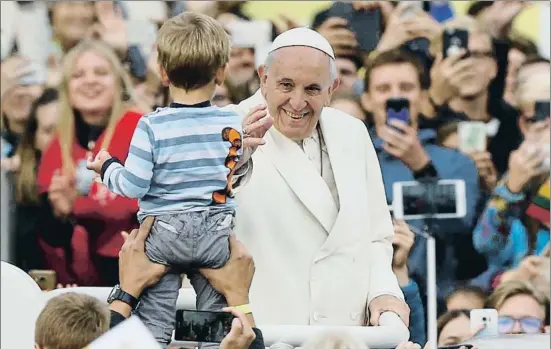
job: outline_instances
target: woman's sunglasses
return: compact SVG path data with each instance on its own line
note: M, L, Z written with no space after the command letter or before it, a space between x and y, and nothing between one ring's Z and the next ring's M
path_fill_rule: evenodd
M500 316L498 320L498 328L500 333L504 334L512 332L517 322L520 324L521 331L527 334L531 334L540 333L543 327L543 320L538 318L532 317L525 317L518 319L513 318L508 316Z

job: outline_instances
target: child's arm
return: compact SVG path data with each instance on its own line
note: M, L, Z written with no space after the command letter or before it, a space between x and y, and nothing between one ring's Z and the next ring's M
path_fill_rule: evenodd
M133 135L130 146L129 153L124 166L119 159L111 157L107 151L101 150L96 156L95 160L88 159L87 167L92 170L101 175L103 184L105 184L109 190L116 194L129 198L142 198L149 190L153 173L153 154L154 136L147 119L142 117L139 121Z

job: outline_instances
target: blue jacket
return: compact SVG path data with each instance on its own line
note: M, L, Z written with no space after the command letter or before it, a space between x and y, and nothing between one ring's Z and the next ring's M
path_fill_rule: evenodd
M435 145L436 131L429 129L418 130L418 136L424 149L430 158L438 173L439 179L453 179L465 181L466 193L466 216L460 219L446 219L433 222L432 233L437 239L438 244L437 263L438 297L441 299L454 289L455 283L455 275L456 263L453 253L453 245L449 243L450 234L471 234L471 227L476 217L476 205L479 198L479 182L477 169L473 161L467 156L457 151ZM381 168L388 203L392 204L393 196L392 186L395 182L414 181L414 174L403 162L387 153L383 149L383 141L372 132L372 140L377 153ZM423 283L426 281L426 241L417 235L408 262L410 273ZM426 222L422 220L412 220L407 223L421 232ZM420 287L424 288L424 284Z
M528 203L524 193L515 194L510 192L505 184L504 180L495 188L493 194L473 233L473 242L476 249L487 258L489 266L494 268L505 269L515 268L525 256L532 254L539 255L549 241L549 229L540 228L535 238L535 244L531 250L528 243L529 239L527 231L521 220Z
M410 334L410 341L422 345L424 345L426 341L426 337L425 314L423 304L417 283L413 280L411 278L409 284L401 288L406 301L410 308L409 326Z

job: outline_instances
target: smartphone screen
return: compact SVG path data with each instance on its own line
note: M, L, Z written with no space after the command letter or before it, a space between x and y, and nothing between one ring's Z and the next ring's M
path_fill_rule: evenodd
M460 180L441 180L439 181L407 182L396 182L393 186L393 210L395 218L409 220L422 219L430 217L439 219L456 218L464 217L466 212L465 182Z
M404 186L402 189L404 212L404 216L412 216L432 214L453 214L457 211L456 207L455 188L454 184L448 184L435 186L431 184L419 184L421 185L409 186ZM434 191L434 200L430 200L430 191ZM430 189L429 187L434 187Z
M339 2L335 2L330 8L328 13L329 17L338 17L346 19L349 22L350 30L356 33L356 37L359 46L359 50L365 52L370 52L375 49L379 41L382 30L381 10L377 8L370 11L356 11L351 3Z
M176 313L175 340L180 341L220 343L227 335L231 329L232 321L234 317L231 313L225 312L197 311L187 310L178 310Z
M535 106L535 110L534 117L528 120L533 123L544 121L548 118L550 117L550 101L536 101Z
M391 120L398 120L406 124L410 124L409 106L410 108L409 100L404 98L392 98L387 100L386 104L387 120L387 124L389 124Z
M451 28L446 28L443 33L443 57L446 58L451 55L457 54L461 49L468 50L469 34L467 30Z

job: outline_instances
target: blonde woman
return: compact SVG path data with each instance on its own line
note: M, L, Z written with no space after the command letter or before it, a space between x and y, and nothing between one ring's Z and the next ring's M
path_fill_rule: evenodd
M115 53L103 42L92 40L84 40L65 55L61 85L59 89L59 117L57 135L43 154L38 176L38 185L41 203L41 233L46 262L58 273L58 281L64 284L76 282L80 285L112 285L118 282L118 271L117 256L123 242L120 232L134 229L136 221L137 202L111 194L103 185L94 181L94 173L86 169L86 158L90 153L94 154L103 148L121 159L126 159L131 138L142 111L135 109L136 105L128 102L133 100L130 79Z

